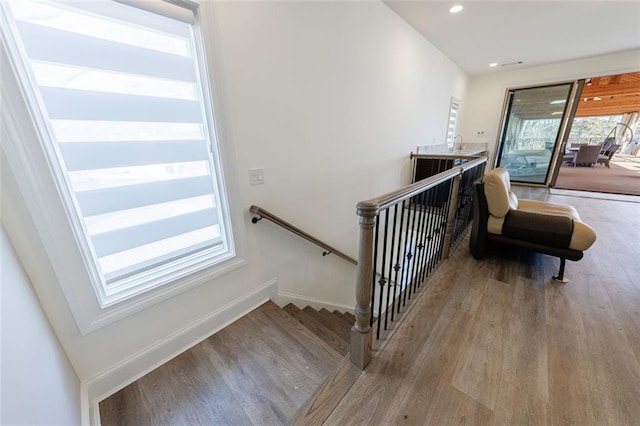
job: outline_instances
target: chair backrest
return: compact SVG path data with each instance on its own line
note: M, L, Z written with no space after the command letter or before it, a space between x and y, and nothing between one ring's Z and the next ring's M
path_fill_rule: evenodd
M578 164L594 164L596 163L602 147L602 143L597 145L584 145L580 146L579 150L576 156L575 163Z
M518 201L516 196L511 190L510 177L508 171L503 168L496 168L483 176L484 192L488 206L488 210L491 215L499 218L505 216L510 209L517 209L518 205Z
M620 147L622 145L618 144L614 144L610 146L609 146L605 152L604 155L606 155L610 160Z
M601 152L603 154L609 153L608 152L609 148L614 144L615 144L615 137L609 137L605 139L602 145Z

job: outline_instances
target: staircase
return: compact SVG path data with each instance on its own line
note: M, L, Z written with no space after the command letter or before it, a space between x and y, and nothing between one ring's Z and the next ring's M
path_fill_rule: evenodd
M284 307L284 310L331 347L342 356L346 356L349 351L349 338L350 330L356 318L351 313L341 313L337 311L331 312L323 308L319 311L309 306L301 310L293 304L289 304Z
M176 424L288 424L308 400L321 390L321 386L343 365L349 362L345 358L349 350L349 334L354 321L354 315L322 309L318 311L308 306L301 310L291 303L283 308L269 301L210 337L157 368L100 403L101 425Z

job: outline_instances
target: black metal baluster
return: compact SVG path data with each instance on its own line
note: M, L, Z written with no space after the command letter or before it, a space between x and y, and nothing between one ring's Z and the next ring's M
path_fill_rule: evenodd
M439 218L441 207L441 192L442 183L432 189L435 200L432 213L431 232L430 234L432 239L430 252L431 256L429 260L429 273L431 273L434 267L434 260L437 255L437 249L439 230Z
M448 213L450 207L452 196L452 184L453 180L447 180L443 185L444 196L446 194L446 200L441 220L440 222L439 233L442 236L439 240L439 248L437 256L437 260L436 264L440 262L444 246L445 233Z
M420 254L418 259L417 272L418 287L420 287L424 279L424 263L425 255L427 251L427 241L426 239L427 235L428 209L427 200L428 190L421 193L421 217L422 219L420 227L420 240L419 244L420 250Z
M458 242L467 228L470 222L469 221L470 214L473 204L472 185L475 180L476 169L475 168L465 172L464 179L464 189L463 193L464 199L464 208L460 220L460 229L458 233Z
M479 165L474 168L474 172L472 180L469 183L469 192L470 202L467 220L467 226L473 221L473 207L474 203L473 190L473 183L482 177L483 165Z
M389 210L384 209L385 217L383 236L382 256L381 261L381 272L379 282L380 286L379 301L379 311L377 327L377 339L381 338L380 337L380 331L381 321L383 313L382 307L386 280L385 277L385 272L387 245ZM386 314L387 307L385 307L385 318Z
M402 252L402 259L404 259L404 252L401 246L402 244L402 231L404 222L405 212L405 201L403 201L401 208L401 216L400 225L398 233L398 251L396 254L396 263L394 267L395 274L394 277L395 286L398 287L399 286L397 301L397 312L400 313L401 300L402 296L402 283L398 279L398 272L402 270L402 266L400 258ZM400 275L400 280L402 279L402 272Z
M456 209L454 216L454 219L452 233L452 239L451 246L453 247L458 238L458 234L460 230L459 219L464 208L465 203L464 194L464 184L465 178L464 172L460 180L460 184L458 188L458 193Z
M370 326L374 325L373 324L373 320L375 311L375 299L376 287L375 283L376 279L378 248L379 225L380 221L380 217L377 215L376 220L374 238L374 244L373 267L372 281L371 300L371 307Z
M393 259L393 255L396 248L395 239L396 241L396 224L398 220L398 204L395 204L393 212L393 224L391 238L391 256L389 256L389 281L393 286L393 298L391 301L391 321L393 321L395 313L396 293L396 289L398 286L398 270L395 271L396 275L395 279L393 281L391 278L392 271L394 270ZM389 301L387 298L387 306L389 306ZM385 321L385 329L387 325ZM388 293L386 297L389 297Z
M393 299L391 299L391 321L395 320L394 319L395 307L396 283L392 281L393 262L394 258L395 244L396 224L397 220L398 204L395 204L394 209L393 223L392 227L391 248L391 252L389 258L389 275L388 277L389 285L393 287ZM387 301L386 299L387 313L389 310L389 301L391 292L390 288L387 293ZM388 315L385 315L385 331L387 328L387 323Z
M423 280L430 272L430 268L431 258L433 253L434 237L434 228L433 224L436 213L437 193L437 187L433 187L429 189L428 194L429 203L427 244L428 248L425 259L424 275Z
M438 203L438 207L436 212L434 216L433 231L433 251L432 256L430 260L430 265L429 269L431 273L437 264L439 256L439 246L442 239L440 236L441 228L441 218L442 210L444 206L441 204L443 193L443 186L446 183L441 183L435 188L436 192L436 198Z
M415 263L414 261L417 254L416 224L417 208L415 203L416 197L412 198L413 203L410 202L410 211L413 210L413 216L411 226L411 232L410 234L411 238L409 244L409 255L408 259L406 272L407 278L407 285L408 297L410 301L413 292L414 292L413 288L414 284L412 277L414 276L414 271L413 267Z
M431 248L430 249L432 238L432 232L431 223L433 214L433 210L434 196L433 188L426 191L426 207L425 216L426 220L425 229L425 239L424 241L425 249L423 253L422 266L421 270L422 270L421 280L425 280L428 273L428 261Z
M423 249L422 240L422 223L424 218L423 209L423 197L424 191L416 196L417 203L416 204L416 213L418 216L418 224L415 230L414 228L415 242L415 255L413 259L412 277L413 287L413 292L415 293L420 284L419 277L419 265Z
M402 283L404 283L403 306L406 306L408 288L409 288L408 278L409 266L409 262L412 256L411 252L410 245L408 238L410 231L411 214L411 210L410 205L407 211L407 224L405 228L404 244L403 267L402 274L401 272Z

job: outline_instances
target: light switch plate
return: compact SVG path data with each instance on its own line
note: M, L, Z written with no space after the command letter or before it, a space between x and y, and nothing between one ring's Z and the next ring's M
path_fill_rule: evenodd
M262 168L251 168L253 169L249 169L250 183L252 185L260 185L264 184L264 169Z

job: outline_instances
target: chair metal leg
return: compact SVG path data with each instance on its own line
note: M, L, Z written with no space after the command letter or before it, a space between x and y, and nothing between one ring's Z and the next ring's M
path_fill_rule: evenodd
M567 261L563 258L560 258L560 265L558 275L553 277L554 280L561 283L566 284L569 280L566 278L564 276L565 262Z

